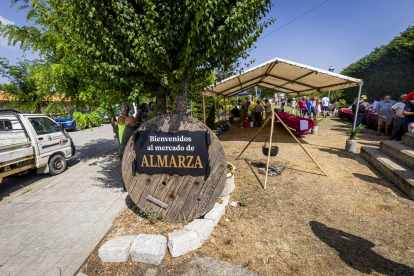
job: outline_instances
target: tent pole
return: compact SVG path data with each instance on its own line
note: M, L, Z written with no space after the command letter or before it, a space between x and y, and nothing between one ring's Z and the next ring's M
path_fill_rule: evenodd
M297 113L298 109L298 105L299 93L298 91L297 95L295 109L293 114L297 116L299 115Z
M360 99L362 90L362 81L359 86L359 90L357 99L356 108L354 116L353 131L355 131L357 118L358 114L359 108Z
M227 109L226 98L224 98L224 102L225 106L224 110L225 114L225 124L227 121Z
M264 185L264 189L266 189L268 177L269 166L270 160L270 155L272 147L272 138L274 130L274 116L275 112L272 112L271 120L272 120L271 124L271 128L269 144L267 160L266 171L265 181Z
M302 148L311 159L325 175L325 176L329 176L327 174L317 162L312 156L304 147L300 142L290 130L286 125L280 118L277 114L276 112L275 114L276 118L277 116L278 122L279 120L288 132Z
M220 121L220 116L219 105L220 107L219 102L219 98L220 97L216 96L217 102L217 108L218 122L219 125Z
M206 125L206 121L205 106L205 96L203 93L203 120L205 125Z

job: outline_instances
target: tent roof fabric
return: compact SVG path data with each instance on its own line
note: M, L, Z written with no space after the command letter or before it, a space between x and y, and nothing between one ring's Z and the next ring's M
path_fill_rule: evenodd
M256 86L272 89L279 92L283 92L289 94L308 94L313 92L342 89L350 87L354 87L363 84L363 80L350 77L294 62L278 58L271 60L246 71L223 80L216 84L206 88L203 94L209 96L217 96L222 98L227 97L234 96L243 91Z

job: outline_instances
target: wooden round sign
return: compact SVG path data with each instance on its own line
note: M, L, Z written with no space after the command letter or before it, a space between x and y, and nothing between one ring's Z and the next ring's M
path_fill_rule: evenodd
M151 119L141 125L135 133L149 131L173 133L180 131L188 131L193 132L208 131L210 139L210 143L206 148L206 153L208 151L208 162L210 170L208 176L204 175L192 175L188 174L182 175L166 170L167 173L160 173L150 174L134 171L134 168L143 164L136 161L136 152L134 144L134 137L131 137L125 149L122 164L122 175L127 190L133 202L142 210L146 213L162 217L164 221L173 222L182 222L191 221L202 216L210 210L217 201L225 185L227 172L227 164L224 152L220 142L215 134L207 127L199 121L191 117L184 115L173 114L175 115L161 115Z

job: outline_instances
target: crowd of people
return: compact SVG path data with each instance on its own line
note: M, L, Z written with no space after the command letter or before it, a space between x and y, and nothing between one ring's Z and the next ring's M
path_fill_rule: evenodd
M239 119L242 121L251 119L250 120L254 122L254 127L262 127L263 116L265 116L265 121L271 115L272 109L272 102L277 102L273 99L266 98L263 100L263 104L261 100L256 100L253 107L252 111L249 111L249 108L252 104L249 97L246 97L244 102L240 102L229 112L231 113L230 122L234 122L234 119ZM270 122L266 125L270 126Z
M400 96L399 101L392 100L390 95L385 95L380 101L376 101L370 98L366 103L367 98L365 94L361 96L358 108L356 126L359 126L364 120L368 114L373 113L378 115L378 123L377 136L380 136L382 127L385 126L385 136L390 136L390 140L400 140L405 133L414 131L414 91ZM356 99L352 107L353 113L356 114ZM390 131L390 125L393 125L392 129Z
M316 100L314 96L310 99L304 96L303 95L300 101L299 99L297 106L296 105L296 101L293 99L291 102L291 109L294 113L296 109L296 106L299 110L299 112L300 116L304 117L308 116L310 120L311 119L314 119L318 117L320 113L322 113L324 118L326 118L328 113L331 109L331 106L329 98L325 96L319 101Z
M391 100L391 96L387 95L379 101L371 99L367 100L366 94L361 96L357 112L356 99L350 108L357 118L355 126L359 126L364 120L368 114L373 113L378 115L378 124L377 135L380 136L382 127L385 126L385 135L390 137L391 140L400 140L404 133L409 132L414 132L414 91L407 94L401 95L399 101ZM285 111L287 104L285 97L277 98L266 98L262 101L258 99L252 103L249 97L246 97L244 102L239 101L231 111L230 123L236 119L253 121L254 127L261 127L263 120L267 120L272 111L272 103L280 107L279 111ZM120 145L120 158L128 140L124 141L123 137L130 137L139 125L147 119L152 116L155 109L155 102L141 104L134 116L130 114L131 108L128 103L123 103L121 107L122 112L118 118L118 134ZM331 104L329 98L325 96L319 101L314 97L308 98L304 96L297 102L294 97L290 103L291 112L294 113L298 112L301 117L317 118L318 114L322 114L325 119L329 112L338 108L338 103ZM270 121L266 124L270 127ZM392 124L392 130L389 129ZM252 104L254 108L250 108Z
M260 127L263 120L263 115L265 120L271 115L272 108L271 106L273 102L276 106L280 106L279 110L286 113L287 101L286 97L276 98L266 98L262 101L258 100L252 104L249 97L246 97L244 102L239 102L231 111L231 116L230 120L232 123L234 119L240 118L242 121L248 119L254 122L254 127ZM304 96L297 102L294 97L290 102L290 109L293 114L299 113L299 116L305 117L309 117L309 119L315 119L321 114L326 118L329 112L336 108L337 103L331 105L329 98L325 96L319 102L314 97L308 98ZM249 106L254 105L253 109L249 113Z

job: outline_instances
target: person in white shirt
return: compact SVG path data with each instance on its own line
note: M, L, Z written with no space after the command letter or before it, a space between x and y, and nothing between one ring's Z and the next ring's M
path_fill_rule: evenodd
M404 94L400 96L400 102L395 103L389 110L391 112L393 119L394 117L394 122L390 140L393 140L397 138L397 134L403 129L404 121L405 121L403 113L405 106L404 100L407 96L407 94Z
M322 107L323 117L326 118L329 108L330 102L329 98L325 96L321 99L322 103Z

